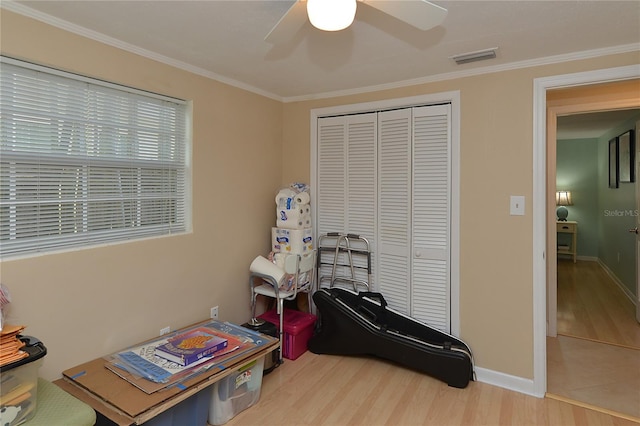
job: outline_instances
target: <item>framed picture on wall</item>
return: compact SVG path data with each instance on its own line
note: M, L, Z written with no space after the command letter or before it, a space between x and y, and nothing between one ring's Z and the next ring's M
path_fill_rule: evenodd
M609 188L618 188L618 146L618 142L617 138L614 138L609 141Z
M622 183L635 182L635 161L634 163L635 152L633 130L629 130L618 137L618 152L619 182Z

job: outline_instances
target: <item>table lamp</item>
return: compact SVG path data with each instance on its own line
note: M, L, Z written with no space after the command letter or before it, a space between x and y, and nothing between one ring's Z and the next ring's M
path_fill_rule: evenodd
M559 206L556 211L558 221L567 221L568 209L564 206L569 206L573 205L570 191L556 191L556 205Z

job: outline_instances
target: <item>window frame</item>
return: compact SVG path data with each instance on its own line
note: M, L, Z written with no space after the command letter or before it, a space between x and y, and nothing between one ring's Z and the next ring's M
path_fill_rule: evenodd
M0 63L7 73L1 78L0 133L0 260L130 242L150 238L179 235L191 232L191 123L192 117L191 102L31 63L0 55ZM78 97L71 101L78 115L63 115L61 98L66 101L67 91L65 86L56 94L53 89L68 81L68 93ZM36 75L45 80L18 87L23 82L16 77L22 71L27 79ZM29 110L27 114L17 104L21 92L31 103L24 103ZM90 135L87 129L100 127L100 136ZM101 97L94 103L85 99L92 96ZM73 121L73 135L65 128ZM34 100L26 92L34 88ZM113 110L108 102L119 102ZM51 225L50 220L59 220L59 224ZM75 186L75 192L70 195L70 188ZM116 182L125 182L118 189Z

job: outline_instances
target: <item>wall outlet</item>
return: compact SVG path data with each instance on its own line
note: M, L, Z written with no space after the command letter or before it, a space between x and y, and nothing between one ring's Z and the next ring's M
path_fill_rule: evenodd
M171 332L171 330L170 326L166 326L168 327L165 327L160 330L160 334L161 336L167 334Z
M218 319L218 306L217 306L210 308L210 318L213 319Z

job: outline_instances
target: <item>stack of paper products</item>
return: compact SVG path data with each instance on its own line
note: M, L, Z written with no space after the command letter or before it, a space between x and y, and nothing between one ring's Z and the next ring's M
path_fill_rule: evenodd
M276 226L272 228L272 251L275 253L304 254L313 250L313 239L309 189L305 184L295 183L289 187L281 189L276 196Z

